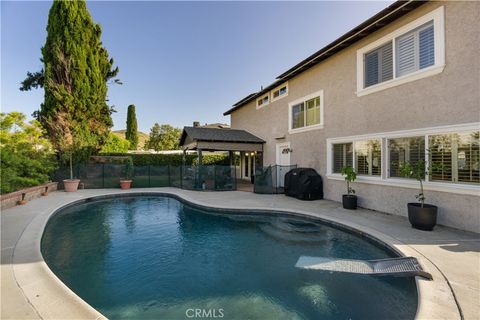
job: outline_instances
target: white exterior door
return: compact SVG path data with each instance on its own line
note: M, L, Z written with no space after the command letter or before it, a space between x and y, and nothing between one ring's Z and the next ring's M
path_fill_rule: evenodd
M284 166L290 166L290 142L285 142L281 143L277 143L276 148L276 163L279 167L277 169L277 185L280 187L284 187L284 183L285 175L289 170L289 168Z

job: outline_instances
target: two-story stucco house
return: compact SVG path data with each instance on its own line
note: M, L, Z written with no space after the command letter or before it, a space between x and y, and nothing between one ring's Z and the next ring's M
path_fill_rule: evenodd
M359 174L355 184L360 206L393 214L407 215L407 202L414 202L418 186L416 181L402 177L399 171L399 162L423 159L431 169L424 182L426 201L439 207L439 224L480 232L480 158L479 143L480 121L480 2L432 2L400 1L395 3L280 75L274 83L236 103L225 115L231 115L231 128L245 130L264 140L263 152L257 154L257 161L263 165L292 164L316 169L323 177L325 198L340 201L346 187L339 170L346 165L352 165Z

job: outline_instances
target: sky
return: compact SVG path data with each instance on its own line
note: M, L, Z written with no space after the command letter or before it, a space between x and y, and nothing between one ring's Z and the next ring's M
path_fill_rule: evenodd
M87 6L95 22L102 26L102 42L120 69L119 77L124 85L110 85L108 93L109 103L114 105L117 112L112 115L115 130L125 129L127 105L135 104L139 130L148 133L155 122L171 124L176 127L191 125L193 121L229 123L230 119L223 115L235 102L271 83L280 74L389 5L393 1L319 2L178 2L88 1ZM23 93L18 89L27 72L41 70L40 49L45 42L47 19L51 1L19 2L1 1L1 112L19 111L29 115L38 108L43 100L43 89Z

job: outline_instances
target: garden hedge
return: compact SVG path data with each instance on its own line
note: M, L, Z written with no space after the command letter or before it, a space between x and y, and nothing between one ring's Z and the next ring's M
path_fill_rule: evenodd
M183 154L136 154L128 153L124 154L120 153L102 153L101 156L128 156L132 158L133 164L135 166L164 166L168 165L175 166L179 166L183 164ZM229 159L228 155L218 154L203 154L203 165L229 165ZM198 164L198 158L196 154L186 154L186 165Z

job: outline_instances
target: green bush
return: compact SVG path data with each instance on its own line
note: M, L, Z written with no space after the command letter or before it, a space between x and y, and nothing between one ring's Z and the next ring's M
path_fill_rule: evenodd
M102 153L127 153L130 148L130 143L127 139L119 137L119 136L112 133L110 133L106 142L102 147L101 152Z
M1 151L0 156L1 180L0 191L2 194L11 192L28 187L42 184L48 181L50 175L55 168L54 154L51 145L47 139L43 138L43 131L38 121L34 120L29 123L25 122L26 118L24 114L17 112L6 113L0 113L0 143Z
M169 165L174 166L179 166L183 164L183 154L137 154L115 153L102 153L101 156L131 156L134 166L165 166ZM205 154L203 157L203 165L228 165L229 163L228 155L218 154ZM191 165L198 164L198 158L196 154L187 154L185 165Z

